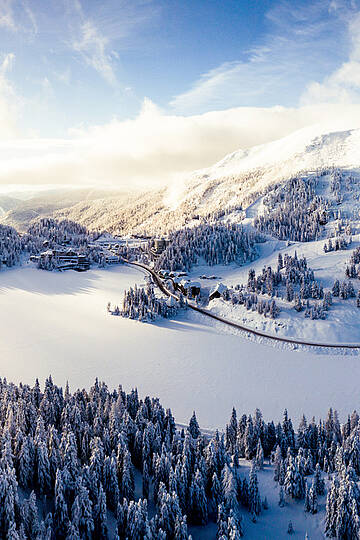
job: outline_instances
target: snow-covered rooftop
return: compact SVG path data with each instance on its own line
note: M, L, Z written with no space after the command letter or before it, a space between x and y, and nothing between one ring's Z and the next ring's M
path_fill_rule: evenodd
M210 291L210 295L215 294L213 293L218 292L220 294L221 294L227 290L227 287L222 283L217 283Z

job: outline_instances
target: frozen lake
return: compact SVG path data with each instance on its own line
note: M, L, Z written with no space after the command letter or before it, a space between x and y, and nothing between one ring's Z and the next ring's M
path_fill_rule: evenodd
M224 427L234 404L239 414L253 412L256 406L263 411L265 419L280 419L285 406L296 423L302 413L324 417L329 406L338 409L341 419L359 405L360 356L331 356L304 351L296 352L250 342L222 327L215 327L199 314L188 313L177 321L169 321L153 324L145 324L107 315L106 302L120 303L124 289L143 281L143 275L137 270L126 267L117 267L110 270L94 270L84 273L69 272L53 273L27 267L0 272L0 376L16 382L21 381L32 384L37 375L42 382L50 373L56 383L64 386L67 379L72 387L90 387L96 377L106 382L111 388L121 383L127 391L137 385L140 395L159 396L164 406L171 408L178 422L187 422L194 408L202 427Z

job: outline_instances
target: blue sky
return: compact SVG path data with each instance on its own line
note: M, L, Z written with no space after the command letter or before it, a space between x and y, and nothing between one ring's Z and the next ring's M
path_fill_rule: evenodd
M0 49L3 55L11 55L12 60L7 76L18 96L24 101L21 112L23 127L37 130L43 135L62 134L68 127L83 123L103 123L114 117L123 118L130 117L137 113L145 96L167 110L172 110L171 102L178 95L186 92L200 76L228 62L246 61L249 49L253 48L266 32L269 25L266 15L270 2L240 2L236 0L216 1L162 0L158 1L142 0L100 2L91 0L47 2L26 0L2 0L0 10Z
M6 76L21 104L20 125L22 129L34 130L43 136L64 135L69 127L104 123L115 117L122 119L134 116L140 109L144 98L148 97L165 111L178 114L199 114L210 110L244 106L270 107L275 105L296 106L307 85L313 82L321 82L347 59L350 50L348 27L349 19L357 13L357 5L350 1L286 2L246 0L106 0L102 2L91 0L62 0L46 2L39 0L2 0L0 10L0 52L12 60Z
M266 141L323 118L325 107L330 107L325 116L338 117L344 106L347 112L360 103L360 1L354 0L132 0L0 0L0 140L40 139L38 155L46 149L45 139L62 139L118 136L130 153L138 154L139 149L134 147L148 123L160 126L158 135L153 137L158 153L160 147L159 138L164 137L179 147L187 168L205 165L221 157L220 153ZM208 130L218 128L225 142L214 152L215 142L197 159L186 160L186 141L195 124L204 126L197 137L217 138ZM269 124L269 115L277 114L278 132ZM254 124L239 132L241 120ZM313 112L304 114L303 107L311 107ZM215 111L224 111L221 115L209 117ZM129 150L127 142L130 137L133 147ZM144 148L150 141L142 142Z

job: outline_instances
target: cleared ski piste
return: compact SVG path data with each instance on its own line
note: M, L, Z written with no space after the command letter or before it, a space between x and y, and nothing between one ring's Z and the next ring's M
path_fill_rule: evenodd
M318 354L306 350L294 351L251 342L218 324L213 324L199 314L187 313L178 319L147 324L112 316L106 312L106 302L120 303L124 289L144 281L144 276L138 270L124 266L103 270L94 270L84 273L68 272L62 273L41 271L28 267L0 272L0 375L11 381L33 384L36 376L42 382L50 373L57 384L65 385L67 379L72 388L88 388L97 376L112 388L121 383L127 391L136 386L141 395L158 396L165 407L171 407L177 422L187 422L195 408L201 426L211 428L223 428L234 404L239 414L253 412L256 407L261 409L266 420L280 420L285 406L296 425L300 415L324 417L330 405L337 409L343 421L346 414L359 406L360 357L356 355L336 355Z

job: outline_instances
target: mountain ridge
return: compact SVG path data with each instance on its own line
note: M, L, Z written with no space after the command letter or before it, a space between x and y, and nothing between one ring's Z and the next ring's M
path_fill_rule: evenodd
M192 172L163 189L149 190L141 193L113 194L109 197L99 192L99 196L87 197L82 200L78 199L72 204L57 204L53 203L47 214L45 208L38 208L38 218L45 214L61 219L65 218L74 220L90 228L106 229L121 234L139 233L164 234L171 230L191 224L199 219L225 214L234 213L234 219L241 219L246 208L271 189L295 176L311 174L319 170L335 168L360 171L360 129L324 132L322 126L312 126L297 131L285 137L268 143L232 152L210 167ZM16 225L16 208L2 216L1 221ZM31 204L27 201L25 219L32 214L29 210Z

